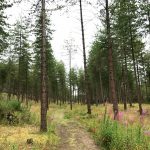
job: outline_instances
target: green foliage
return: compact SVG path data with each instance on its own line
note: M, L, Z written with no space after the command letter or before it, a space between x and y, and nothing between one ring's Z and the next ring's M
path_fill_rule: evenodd
M18 122L18 117L17 119L16 115L14 115L14 112L18 111L18 112L22 110L21 105L21 103L19 101L15 100L5 101L7 100L3 101L5 100L1 100L0 103L0 121L4 121L2 122L4 123L8 122L7 118L7 114L10 112L12 115L13 113L13 117L12 121L14 125L14 123L17 124Z
M36 118L34 115L31 115L30 110L31 109L24 106L23 106L20 104L22 103L17 100L8 100L10 101L6 100L4 102L4 100L2 101L1 99L0 104L0 114L1 118L0 116L1 121L3 121L3 123L8 123L7 119L7 115L9 111L12 115L13 113L14 118L13 120L13 124L23 124L25 123L30 124L37 123Z
M96 134L97 138L97 142L102 146L108 150L128 150L126 149L133 150L147 150L149 147L148 141L147 140L143 133L143 131L141 127L136 125L137 126L124 126L120 124L116 121L110 120L107 116L106 119L105 119L100 123L99 130Z
M11 150L18 150L18 146L15 144L13 144L9 147L11 147Z
M17 111L21 111L21 103L19 101L15 100L5 101L7 100L3 101L5 100L1 100L0 103L0 112L6 112L11 111L9 112Z
M53 133L54 135L55 133L56 128L55 124L53 124L51 123L48 127L47 135L48 134L49 135Z
M8 32L7 34L5 30L6 24L5 20L6 18L6 17L4 13L5 9L9 7L10 7L12 6L5 1L6 0L1 0L0 3L0 44L1 42L0 47L0 54L8 45L7 40L6 39L8 35Z
M76 109L71 110L73 111L66 111L64 117L68 119L75 119L81 123L87 130L87 131L91 132L95 140L100 147L105 149L108 150L128 150L126 149L133 150L147 150L150 148L148 136L147 138L144 134L143 128L140 125L136 124L132 125L126 124L128 125L121 124L120 122L116 121L113 120L108 117L105 109L105 112L102 118L99 118L99 116L96 112L92 115L88 115L84 112L87 112L83 109L83 105L82 107L75 107Z
M30 113L30 118L29 123L32 124L39 126L40 124L40 120L36 113Z
M72 113L65 112L64 115L64 119L71 119L73 115Z
M51 122L48 126L48 130L46 134L47 134L48 139L46 144L50 146L50 145L53 146L58 144L59 140L59 138L56 134L56 124L52 123Z
M21 112L17 114L17 116L19 119L19 124L25 124L23 123L31 124L36 120L32 117L31 116L30 109L25 107L23 107Z

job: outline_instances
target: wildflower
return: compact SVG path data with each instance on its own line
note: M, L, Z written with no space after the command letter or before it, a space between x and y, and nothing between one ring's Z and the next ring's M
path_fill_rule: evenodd
M150 131L144 131L144 135L149 136L150 136Z
M143 110L142 113L142 115L148 115L148 110Z
M118 112L117 116L117 120L120 121L122 121L124 116L124 113L122 112Z

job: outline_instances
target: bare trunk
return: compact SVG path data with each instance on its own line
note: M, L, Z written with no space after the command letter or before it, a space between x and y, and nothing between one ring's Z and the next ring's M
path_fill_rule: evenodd
M70 69L70 82L69 80L70 88L70 108L72 111L72 95L71 82L71 56L72 58L71 53L71 49L69 49L69 63L70 67L69 65Z
M127 103L128 99L127 94L129 90L128 88L129 88L128 84L128 80L127 73L128 73L127 60L126 50L125 43L124 44L123 48L124 58L124 64L123 68L124 72L123 71L124 76L123 77L124 83L123 87L124 85L124 94L125 98L124 103L124 110L128 109L127 108Z
M90 114L91 114L91 106L89 94L89 81L87 69L86 60L86 55L85 44L84 29L83 21L82 8L82 4L81 0L79 0L80 4L80 11L81 23L82 37L83 51L84 66L84 70L85 80L85 96L87 103L87 113Z
M142 107L141 96L140 92L141 92L139 88L137 76L136 66L135 59L134 51L133 42L133 38L131 26L131 20L129 17L129 21L130 29L129 27L130 37L131 50L132 56L133 66L134 70L134 74L136 85L136 93L138 100L139 106L139 110L141 116L142 113Z
M19 37L20 43L19 55L19 59L18 70L18 89L17 96L18 102L20 100L21 90L21 79L20 75L21 71L20 72L21 68L21 65L20 67L21 61L21 54L22 44L22 40L21 35L22 37L21 32L21 27L20 29Z
M42 42L41 57L41 128L40 126L41 131L47 131L47 117L46 119L47 115L47 89L46 89L47 87L46 78L47 80L46 71L47 73L46 68L46 44L45 37L46 39L45 23L45 0L42 0Z
M126 88L126 77L125 73L126 71L124 69L124 65L122 65L122 75L123 79L122 82L121 91L122 95L121 93L122 97L122 98L124 105L124 110L127 110L127 101Z
M142 53L141 54L142 66L143 71L144 75L145 82L144 80L146 94L146 99L148 99L148 92L147 88L148 90L147 86L147 82L145 72L145 68L144 61Z
M118 111L118 103L116 95L116 89L115 85L114 72L113 60L112 47L112 42L110 30L110 22L109 11L108 4L108 0L106 0L106 15L107 31L107 37L108 51L108 55L109 71L109 84L110 96L109 96L110 98L113 103L114 119L118 118L117 117Z
M101 75L101 66L99 69L99 75L100 83L101 95L101 99L104 104L104 102L103 89L103 87Z

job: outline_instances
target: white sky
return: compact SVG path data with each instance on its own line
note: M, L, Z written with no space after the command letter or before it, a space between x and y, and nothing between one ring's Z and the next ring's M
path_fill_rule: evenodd
M78 67L78 68L83 66L82 46L80 18L79 8L79 4L78 6L70 7L68 12L62 11L59 10L52 13L51 17L52 25L52 29L54 29L53 36L52 34L53 39L51 42L54 53L55 58L58 60L62 60L65 64L66 68L70 67L69 66L69 56L67 56L67 52L65 46L65 42L66 40L70 40L71 38L75 39L73 45L77 46L76 47L77 52L73 54L72 65L74 67ZM84 22L85 28L85 40L87 53L89 51L91 44L93 41L97 30L96 25L100 22L97 17L96 12L97 14L96 10L89 5L85 4L87 5L83 5L83 15L85 23ZM25 14L29 13L30 12L26 10L29 10L31 6L29 3L24 3L21 5L15 5L11 8L7 10L7 13L9 18L8 22L15 23L15 21Z

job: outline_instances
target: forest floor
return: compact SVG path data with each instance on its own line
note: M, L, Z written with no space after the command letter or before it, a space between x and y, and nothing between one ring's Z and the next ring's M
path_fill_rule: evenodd
M86 105L80 105L76 104L73 106L73 110L70 110L70 106L66 104L61 106L54 104L50 104L49 109L47 115L48 125L48 129L47 133L42 133L39 131L40 123L40 105L38 104L32 103L30 110L31 114L32 124L25 124L27 123L17 125L1 124L0 127L0 150L96 150L103 149L96 145L101 143L96 136L99 136L98 130L100 127L101 122L105 113L106 109L103 105L96 106L92 106L92 115L87 115L87 110ZM138 111L138 105L134 103L134 107L130 108L129 107L127 111L123 111L123 105L119 105L120 114L120 118L119 123L126 127L128 123L134 127L134 124L141 125L144 130L149 133L150 131L150 104L143 104L144 112L145 113L141 118ZM107 107L107 113L112 119L113 117L112 105L108 104ZM27 144L27 139L33 138L33 144Z
M47 116L48 124L48 132L46 133L41 133L39 132L40 112L40 108L39 104L33 104L30 109L31 111L33 121L34 119L34 124L11 125L5 124L0 125L0 150L53 150L99 150L98 146L96 145L94 140L92 136L76 119L72 118L65 117L66 110L69 111L69 106L66 105L61 107L54 104L50 105ZM28 144L26 143L27 139L33 139L33 144Z
M57 150L99 150L90 134L90 133L87 132L76 120L72 119L67 120L65 119L64 110L66 109L63 109L58 111L58 110L54 112L53 119L54 122L57 122L57 126L56 130L57 134L60 138L60 142L57 147Z

